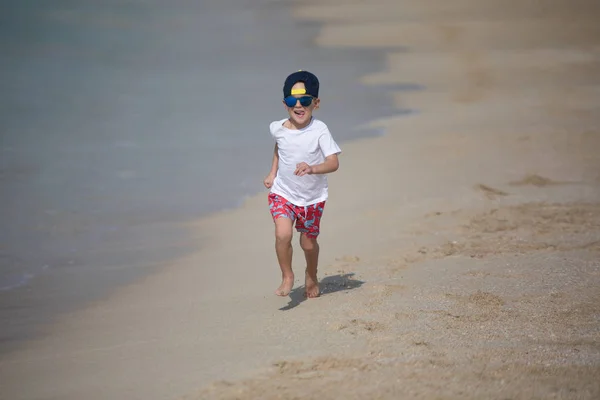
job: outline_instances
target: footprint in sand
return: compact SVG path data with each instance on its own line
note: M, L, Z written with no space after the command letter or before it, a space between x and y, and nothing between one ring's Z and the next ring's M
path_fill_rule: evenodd
M351 370L366 370L372 367L365 359L357 358L343 358L324 356L312 360L300 361L282 361L274 363L273 366L276 367L276 374L291 377L295 379L300 379L312 377L317 373L325 373L330 371Z
M370 288L374 292L369 295L370 300L365 304L366 308L369 312L370 315L385 312L380 309L382 305L392 294L400 292L407 289L405 285L397 284L386 284L382 285L377 285Z
M404 259L395 259L390 261L386 263L386 266L392 274L394 274L407 269L409 265L409 262L408 262L405 257Z
M500 296L487 292L478 290L478 291L472 294L468 298L469 302L478 306L485 307L500 307L505 304L504 300Z
M360 261L360 258L357 256L350 256L346 255L335 259L337 262L350 263L355 263Z
M332 268L336 268L336 272L340 274L346 274L347 272L344 267L350 267L360 261L360 258L357 256L350 256L346 255L341 257L335 258L335 262L331 265L329 266Z
M500 307L504 305L505 301L499 296L489 292L478 290L469 296L451 293L446 293L445 296L447 298L452 299L464 304L466 303L484 307Z
M527 186L527 185L531 186L542 187L554 185L565 185L573 182L567 182L555 181L551 179L543 177L539 175L535 174L529 174L520 180L516 181L509 182L509 185L514 186Z
M500 196L508 196L509 194L503 191L491 187L483 184L475 184L474 189L479 191L483 193L488 199L495 199Z
M360 319L351 319L348 323L337 326L337 330L341 331L345 331L352 335L356 335L363 332L367 332L372 333L384 331L387 329L386 325L376 321L368 321Z

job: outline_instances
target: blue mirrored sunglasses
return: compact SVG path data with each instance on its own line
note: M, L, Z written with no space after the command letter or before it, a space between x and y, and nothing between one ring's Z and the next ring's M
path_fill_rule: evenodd
M303 96L298 98L293 96L289 96L284 99L284 100L287 107L295 107L298 101L300 102L301 106L306 107L310 106L312 104L313 98L312 96Z

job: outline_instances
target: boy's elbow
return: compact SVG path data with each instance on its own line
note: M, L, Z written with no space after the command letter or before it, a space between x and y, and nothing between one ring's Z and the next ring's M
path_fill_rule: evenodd
M324 164L322 164L323 173L331 173L337 171L339 168L339 160L336 154L329 156L325 158L325 160Z
M337 157L331 161L331 167L332 171L330 172L334 172L338 170L339 168L339 161Z

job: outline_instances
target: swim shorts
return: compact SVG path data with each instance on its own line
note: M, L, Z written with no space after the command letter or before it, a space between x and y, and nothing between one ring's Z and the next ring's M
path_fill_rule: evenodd
M286 217L296 221L295 227L298 232L305 233L308 237L315 238L319 235L320 226L320 222L326 202L325 201L307 206L296 206L281 196L273 193L269 193L268 200L271 214L274 220L282 217Z

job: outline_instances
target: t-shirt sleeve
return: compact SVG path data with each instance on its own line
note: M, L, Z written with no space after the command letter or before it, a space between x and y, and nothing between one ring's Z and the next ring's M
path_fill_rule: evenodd
M333 138L328 128L326 127L321 134L319 138L319 145L324 157L327 157L334 154L340 154L341 150L340 148Z
M276 128L276 122L271 122L269 126L270 134L273 139L276 139L276 134L275 136Z

